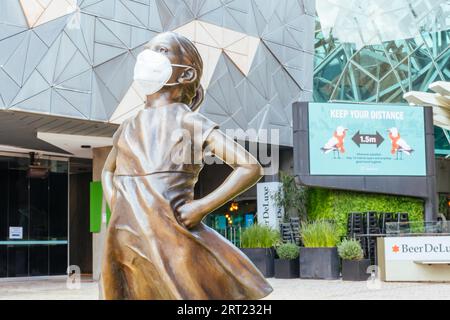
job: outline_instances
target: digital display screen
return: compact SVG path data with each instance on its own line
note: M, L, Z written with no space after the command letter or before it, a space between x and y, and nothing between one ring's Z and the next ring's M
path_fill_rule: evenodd
M309 108L309 133L310 175L357 176L426 176L426 152L424 118L424 109L420 107L415 107L392 105L369 105L330 103L310 103Z

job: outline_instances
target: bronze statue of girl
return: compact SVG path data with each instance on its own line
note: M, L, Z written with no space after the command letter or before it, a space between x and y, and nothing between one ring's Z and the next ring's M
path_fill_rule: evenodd
M113 148L106 162L102 177L105 196L113 213L108 228L102 268L102 289L104 299L181 299L196 300L259 299L268 295L272 289L262 275L243 253L220 235L202 223L204 217L248 189L260 180L262 168L246 150L222 133L217 125L195 111L203 100L203 90L200 84L203 68L202 60L193 43L183 36L171 32L160 34L147 44L144 51L139 55L135 71L135 79L147 96L146 108L134 117L124 122L114 136ZM234 171L218 189L202 199L194 200L194 188L204 164L206 150L232 167ZM173 137L176 131L189 134L188 157L191 161L173 161L173 156L181 149L186 150L186 134L181 134L179 139Z

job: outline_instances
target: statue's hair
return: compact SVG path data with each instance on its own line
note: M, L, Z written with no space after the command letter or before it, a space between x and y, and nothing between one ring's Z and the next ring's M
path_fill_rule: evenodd
M198 75L197 79L199 83L203 73L203 61L201 56L198 50L193 42L184 36L180 34L173 32L168 32L176 39L179 44L182 51L188 58L192 65L196 70L198 74Z
M199 108L204 98L204 90L200 83L203 73L203 61L201 56L198 50L194 44L189 39L182 35L177 33L171 32L174 37L178 42L183 52L188 58L197 73L197 77L196 81L192 84L190 89L186 90L187 95L187 99L191 100L190 107L193 111Z

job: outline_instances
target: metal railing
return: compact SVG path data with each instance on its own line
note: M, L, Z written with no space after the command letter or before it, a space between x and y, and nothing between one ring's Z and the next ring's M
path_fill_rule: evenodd
M220 234L234 245L238 247L241 247L241 239L242 227L240 226L232 226L224 229L217 230Z
M386 232L387 236L417 236L446 235L450 235L450 222L444 221L434 222L424 221L426 222L418 221L416 222L396 222L386 223Z

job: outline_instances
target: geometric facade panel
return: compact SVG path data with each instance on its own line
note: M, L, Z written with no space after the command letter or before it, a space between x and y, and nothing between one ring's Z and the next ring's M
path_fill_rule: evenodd
M187 37L196 44L207 68L203 77L202 85L207 89L211 76L214 71L219 58L223 50L228 56L239 68L247 76L256 52L260 39L246 34L238 32L212 24L196 20L174 30L174 31Z
M309 45L309 40L313 32L312 28L315 23L315 13L307 6L303 3L295 0L288 0L283 5L279 5L275 7L274 11L267 22L268 27L262 35L262 39L268 47L277 57L288 72L301 87L302 89L312 92L312 84L308 79L312 79L314 62L314 48Z
M298 99L310 99L312 92L312 71L314 23L314 0L226 0L9 0L0 2L0 109L10 109L50 114L82 119L119 123L142 107L142 99L133 87L132 74L137 56L145 44L160 32L178 30L195 41L205 62L205 77L202 82L207 88L205 102L201 112L219 122L222 128L266 128L275 127L281 130L282 144L291 144L291 103Z
M28 29L28 25L20 4L18 1L0 1L0 40L2 40L12 36Z
M77 0L20 0L20 4L26 19L29 27L34 27L56 19L74 12L77 10Z

